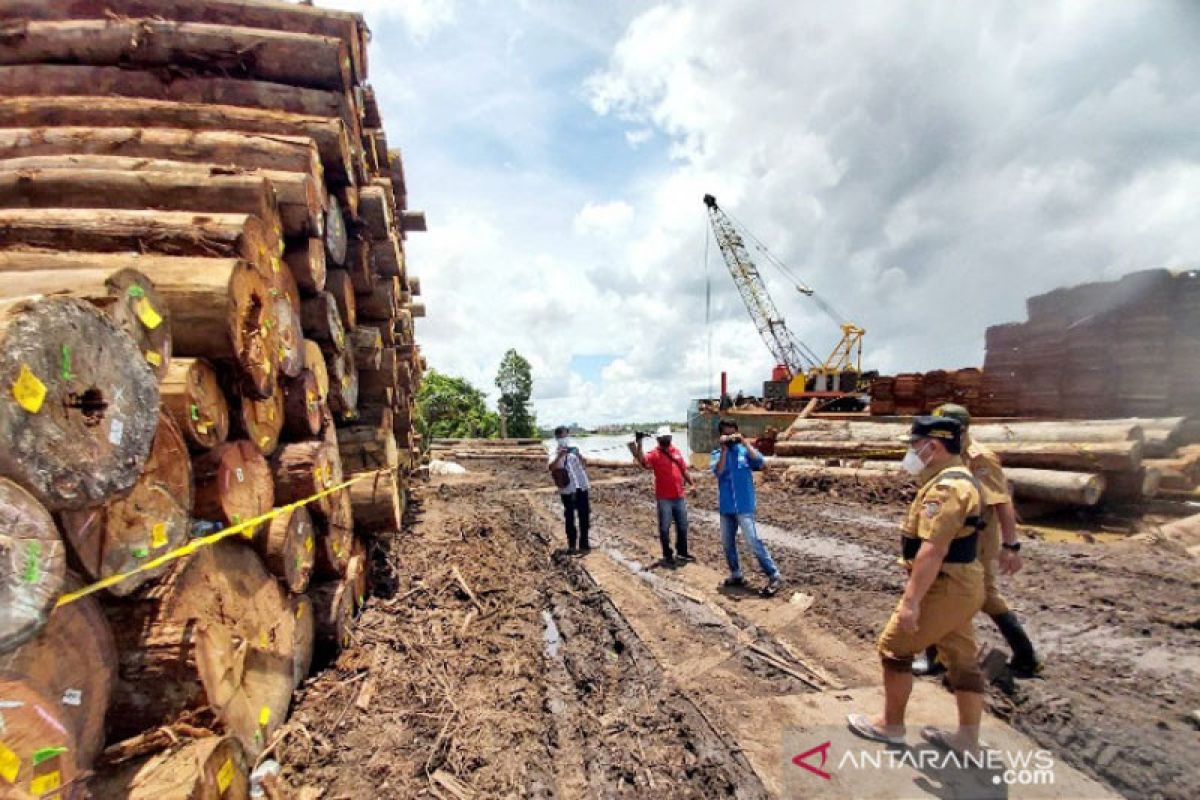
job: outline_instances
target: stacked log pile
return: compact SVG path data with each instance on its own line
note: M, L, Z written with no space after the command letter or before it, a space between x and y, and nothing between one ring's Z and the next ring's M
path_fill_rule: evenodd
M937 370L926 373L904 373L894 377L882 376L873 379L869 391L871 399L870 412L872 416L912 416L928 412L939 405L952 402L971 407L979 407L983 389L983 373L974 367L951 371Z
M973 440L993 450L1000 457L1018 499L1056 506L1092 507L1104 503L1110 505L1136 503L1167 492L1188 495L1195 491L1200 474L1200 430L1183 417L1163 418L1080 421L1019 421L1003 423L976 422L970 429ZM907 446L900 439L908 431L908 423L800 418L779 437L775 449L782 466L803 468L796 475L816 469L896 470Z
M294 687L308 674L314 651L333 653L346 641L370 583L369 542L401 526L409 472L419 452L411 406L425 367L412 326L425 310L405 259L406 233L426 229L422 212L409 210L401 153L389 149L374 96L365 83L367 29L360 15L268 0L0 0L0 358L0 549L11 556L0 560L0 665L5 698L34 713L5 709L0 732L0 795L83 797L95 769L95 790L151 796L245 796L247 769L286 719ZM158 562L191 540L298 502L259 525ZM57 606L65 591L98 581L104 590ZM181 734L185 744L165 757L149 755ZM307 503L345 480L355 483Z

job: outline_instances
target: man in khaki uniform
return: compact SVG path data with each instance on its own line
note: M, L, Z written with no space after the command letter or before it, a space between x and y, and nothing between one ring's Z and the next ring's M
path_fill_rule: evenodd
M982 611L992 619L1014 653L1009 665L1013 673L1021 677L1031 677L1042 670L1034 648L1019 619L999 592L998 575L1014 575L1022 566L1016 528L1016 518L1008 485L999 458L989 449L971 440L969 435L970 415L966 408L955 404L945 404L934 410L933 416L956 419L963 427L963 452L966 465L980 484L986 509L985 518L987 525L981 535L979 546L979 558L983 567L985 595ZM914 662L914 675L937 674L945 669L936 659L936 648L930 648L926 653L925 663Z
M911 693L913 656L935 643L949 668L949 681L958 705L959 727L953 732L926 726L921 735L934 745L957 751L977 749L985 683L978 665L972 619L982 606L984 598L983 571L977 557L978 536L983 527L981 489L960 458L962 429L956 419L925 416L914 418L903 466L921 480L921 488L909 509L902 530L902 562L909 575L903 595L878 641L883 670L885 704L883 713L874 719L858 713L848 716L849 728L859 736L891 744L904 744L906 706Z

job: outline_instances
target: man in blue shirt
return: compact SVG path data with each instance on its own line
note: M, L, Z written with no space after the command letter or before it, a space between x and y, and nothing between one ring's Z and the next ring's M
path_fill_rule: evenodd
M736 420L724 419L719 422L720 446L710 454L710 468L717 478L723 547L731 575L724 582L725 587L743 587L746 583L740 567L736 538L739 527L743 533L768 581L760 593L765 597L775 596L782 586L782 576L757 532L756 525L756 498L752 472L763 469L765 462L763 456L739 434Z

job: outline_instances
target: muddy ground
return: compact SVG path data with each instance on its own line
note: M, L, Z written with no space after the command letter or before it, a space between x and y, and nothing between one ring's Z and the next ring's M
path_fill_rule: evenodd
M439 479L416 490L409 531L375 548L377 583L349 650L305 686L279 754L292 785L323 788L325 798L412 797L762 797L777 793L755 771L734 738L731 699L818 691L863 668L815 650L791 656L756 619L771 610L753 595L723 597L719 607L697 603L675 576L650 568L658 549L649 479L616 472L593 474L594 553L583 560L563 556L559 506L540 466L475 463L469 476ZM1200 781L1196 711L1200 706L1200 578L1195 567L1145 545L1075 545L1028 541L1025 570L1004 587L1046 661L1040 678L1017 682L1001 670L989 693L991 710L1070 764L1126 797L1194 797ZM872 669L870 646L903 584L893 556L903 496L867 497L851 489L800 490L768 477L759 490L764 537L788 580L788 596L798 592L812 603L803 613ZM692 501L692 549L700 563L675 572L718 576L723 567L711 480L702 477ZM1003 646L991 624L977 625L985 646Z

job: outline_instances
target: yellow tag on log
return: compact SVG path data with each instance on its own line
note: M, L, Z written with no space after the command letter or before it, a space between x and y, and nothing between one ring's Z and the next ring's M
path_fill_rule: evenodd
M298 621L303 615L303 611L304 607L303 604L298 604L295 613L295 617Z
M20 757L2 742L0 742L0 778L11 784L16 782L21 766L21 761Z
M145 354L146 361L156 367L161 366L163 361L161 354L156 351L146 351Z
M52 791L61 787L60 771L54 771L49 773L32 778L30 782L30 792L35 796L40 797L48 792Z
M272 268L275 273L279 273L281 268L281 260L277 257L272 257Z
M270 643L268 635L266 631L260 632L260 642L259 640L260 649L269 649Z
M305 540L305 550L311 552L314 547L314 540L312 536L308 536Z
M265 727L269 724L271 717L271 712L269 708L265 706L260 708L258 719L258 723L260 727Z
M34 374L26 364L22 364L17 378L12 387L12 393L18 404L27 412L35 414L39 412L43 404L47 391L45 384Z
M216 776L219 792L222 794L226 792L232 783L234 776L234 766L231 759L227 758L218 771Z
M162 318L147 298L143 297L137 301L135 309L137 315L142 324L149 330L153 330L160 326L164 318Z
M264 449L264 450L268 448L271 441L271 437L269 435L265 435L260 438L260 448Z
M168 545L168 540L166 532L166 522L158 522L152 527L151 536L151 546L157 549Z

